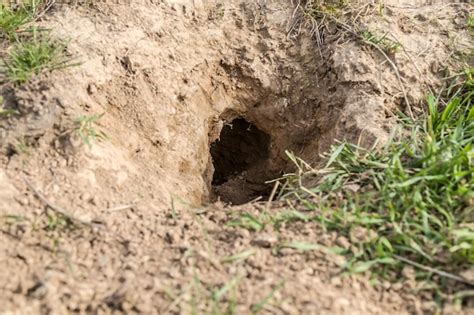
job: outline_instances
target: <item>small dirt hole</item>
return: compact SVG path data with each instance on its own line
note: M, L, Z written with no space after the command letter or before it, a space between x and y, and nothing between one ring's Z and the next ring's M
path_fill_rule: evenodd
M211 144L211 154L213 162L214 170L212 181L212 185L216 194L225 202L231 202L235 204L245 203L257 193L261 192L262 188L255 188L256 184L260 186L263 184L262 179L264 179L257 174L261 173L259 169L269 157L270 143L271 137L251 123L242 118L237 118L224 126L220 134L220 138Z

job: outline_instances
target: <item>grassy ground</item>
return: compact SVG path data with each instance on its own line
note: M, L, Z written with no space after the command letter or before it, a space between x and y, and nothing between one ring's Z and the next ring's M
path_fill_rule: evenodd
M473 285L473 279L466 279L458 275L461 271L471 268L474 263L474 108L471 100L474 94L473 68L468 68L448 79L453 81L450 87L439 96L429 95L426 102L429 114L417 122L402 115L400 127L393 132L391 141L382 149L367 150L350 143L341 143L328 152L326 168L314 169L290 154L300 172L287 175L283 198L299 200L301 205L315 214L310 219L319 221L324 229L339 232L352 242L351 248L343 252L350 258L345 270L355 273L371 270L385 278L396 278L404 265L416 266L418 279L429 282L441 291L447 280ZM305 188L302 183L315 183Z
M446 77L446 87L436 95L428 95L426 102L427 115L416 119L408 107L407 115L400 113L398 129L393 130L391 140L383 148L365 149L349 143L339 143L327 155L327 165L322 169L314 169L289 153L299 172L287 175L281 198L292 200L296 199L303 208L315 214L309 219L318 221L325 230L338 232L351 241L352 247L343 251L349 258L345 269L352 274L371 271L383 278L396 279L405 265L417 267L417 278L436 291L438 297L442 297L449 282L455 282L470 286L474 285L474 279L466 279L458 274L470 269L474 263L474 146L474 109L472 102L474 91L474 68L467 63L461 72ZM355 19L346 18L345 14L351 15L351 9L347 1L308 1L305 15L320 28L332 23L353 38L376 49L389 60L388 56L400 49L400 45L386 36L377 36L368 30L361 29ZM474 295L472 290L457 292L462 297ZM468 16L466 27L472 31L472 16ZM379 14L384 14L381 6ZM301 183L311 183L306 187Z
M468 271L474 264L474 158L474 108L471 103L474 92L474 69L467 64L463 70L446 78L448 88L435 95L428 95L426 102L427 114L423 117L415 119L410 111L408 117L400 112L399 127L393 131L391 139L383 148L365 149L349 143L339 143L327 155L327 165L322 169L314 169L289 153L299 172L287 175L282 198L299 201L300 206L315 213L310 220L317 220L327 231L337 231L351 241L352 245L345 253L349 258L346 270L352 273L371 271L383 278L396 279L404 267L409 265L417 268L417 278L435 291L437 297L441 298L445 291L445 284L455 282L473 287L474 279L461 277L462 271ZM349 10L346 1L334 1L328 4L317 1L309 1L306 11L306 16L321 27L326 23L333 23L358 40L376 48L385 55L396 52L400 45L384 36L379 37L348 22L341 12ZM457 293L459 297L473 296L474 292L470 290ZM472 15L467 22L467 27L472 30ZM311 183L306 187L301 183Z
M337 232L351 245L329 249L347 256L348 261L344 268L348 274L370 272L375 281L386 279L396 281L403 277L405 267L416 268L415 278L420 282L420 289L432 291L436 299L441 302L448 297L462 303L463 298L474 296L474 279L463 274L472 271L474 260L474 108L472 102L474 91L474 68L467 63L460 72L447 76L445 87L435 95L429 94L424 105L427 114L415 118L409 107L406 114L399 112L399 125L392 131L391 140L382 148L365 149L351 143L338 143L325 156L327 162L324 167L315 169L288 151L288 156L296 166L297 172L285 175L279 197L290 205L290 210L275 217L266 213L257 217L247 213L241 214L229 224L259 232L268 224L276 228L286 223L294 221L317 221L325 231ZM389 55L397 52L401 45L386 36L377 36L368 30L359 29L354 20L346 19L343 12L351 11L346 1L308 1L305 14L315 27L324 28L331 24L350 37L377 50L389 60ZM467 27L472 29L472 17L468 17ZM303 249L314 244L295 244Z
M72 65L71 60L66 53L66 43L60 40L52 39L48 30L41 29L36 26L34 22L44 14L50 7L49 1L39 0L29 0L24 2L16 7L12 7L4 4L0 4L0 38L2 47L6 48L4 53L0 56L4 59L0 65L0 79L3 83L10 82L18 85L26 82L36 75L45 70L50 71Z
M268 224L277 230L294 221L305 222L317 221L326 232L337 232L348 245L326 249L334 253L346 255L348 261L343 268L347 274L370 273L374 281L387 280L396 282L406 276L404 268L408 266L416 270L415 277L420 283L419 290L431 291L440 304L449 297L461 303L464 298L473 296L474 279L463 277L463 271L470 271L474 263L474 109L472 102L474 91L474 68L467 68L463 71L450 77L451 85L438 96L430 95L426 99L427 116L415 121L400 113L400 125L393 131L391 139L383 148L365 149L349 143L336 144L326 155L327 164L323 167L315 169L288 151L288 156L296 164L297 172L287 175L280 181L283 185L278 198L287 202L290 208L277 214L266 212L260 214L240 213L227 224L258 232L263 231ZM302 243L278 244L273 248L276 254L282 248L292 248L304 251L317 249L318 244Z

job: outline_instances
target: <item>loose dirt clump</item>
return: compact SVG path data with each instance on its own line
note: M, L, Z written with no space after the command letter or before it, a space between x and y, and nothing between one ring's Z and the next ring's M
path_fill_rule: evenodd
M290 151L312 164L321 162L320 156L337 140L347 140L365 146L386 143L398 112L419 114L426 91L441 85L440 70L451 54L467 48L462 36L453 38L457 15L466 13L463 5L434 5L408 9L388 5L385 17L367 14L365 23L372 29L390 31L405 48L394 56L398 74L378 51L348 37L336 37L336 30L327 29L325 45L319 45L297 6L288 1L183 1L118 4L96 3L86 6L57 6L37 23L52 30L54 36L69 38L68 52L82 62L79 66L41 75L20 88L3 84L4 106L16 110L18 114L0 120L0 144L3 151L0 174L0 230L4 238L0 245L0 313L37 314L85 313L90 314L155 314L222 313L313 314L394 314L434 312L437 306L413 294L416 284L412 278L402 287L380 282L372 286L368 276L341 276L344 258L326 249L348 246L347 240L325 233L317 223L261 224L239 215L245 211L257 215L267 213L287 215L285 203L248 202L270 197L272 187L265 183L294 169L285 152ZM302 246L307 243L320 243L322 247ZM224 207L223 202L241 206ZM56 210L67 211L67 218Z

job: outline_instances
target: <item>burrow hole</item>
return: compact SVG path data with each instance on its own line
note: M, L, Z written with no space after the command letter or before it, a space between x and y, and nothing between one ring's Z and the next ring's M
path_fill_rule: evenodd
M271 137L266 133L260 130L253 124L242 118L237 118L224 125L221 131L219 139L213 142L210 149L214 168L214 172L212 180L213 191L222 201L237 204L241 204L251 200L260 195L264 195L268 187L265 183L265 179L262 173L265 163L269 158Z

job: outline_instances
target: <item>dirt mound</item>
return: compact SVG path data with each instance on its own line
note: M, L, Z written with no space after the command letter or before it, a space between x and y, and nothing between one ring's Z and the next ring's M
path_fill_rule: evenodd
M70 51L83 64L67 73L58 73L26 91L13 92L12 101L18 104L23 122L9 122L7 126L15 126L14 136L36 137L59 125L58 133L64 133L64 118L71 120L78 116L106 113L99 123L110 138L109 142L78 150L71 148L71 141L63 138L55 147L67 159L72 159L83 179L78 184L81 188L102 191L101 196L116 197L116 190L131 197L123 202L144 198L137 195L144 189L133 190L134 183L139 182L154 193L149 195L158 205L169 204L171 195L179 196L197 205L213 199L213 192L220 192L225 201L246 202L262 192L261 184L280 175L289 169L284 150L292 150L309 162L315 162L335 139L346 139L368 145L379 139L382 143L388 136L391 114L403 103L404 97L395 73L382 55L349 41L324 45L321 50L308 32L295 33L291 26L294 7L276 1L265 6L246 2L209 5L183 4L134 6L127 12L120 6L98 6L94 9L64 7L42 23L63 37L71 39ZM218 140L222 129L236 119L244 119L270 137L268 157L256 165L251 165L217 187L212 188L213 164L209 147ZM439 40L438 33L421 37L419 33L405 32L382 20L376 27L390 27L407 49L415 51L431 46L433 51L420 57L416 65L401 53L397 58L398 69L405 79L406 95L413 107L423 98L426 85L437 81L430 69L443 61L449 52L435 43ZM35 130L26 133L21 126ZM21 108L33 103L36 108ZM235 191L229 196L223 191ZM255 186L257 190L243 188Z
M1 243L1 312L64 314L70 312L93 313L201 313L232 304L231 298L216 298L219 287L235 292L237 314L249 313L261 307L266 313L287 314L402 314L434 310L432 304L422 302L400 288L392 288L389 283L372 287L364 277L344 278L337 275L343 263L339 256L317 249L302 252L290 247L275 254L271 249L277 242L322 241L328 248L338 242L336 235L326 235L310 224L289 227L282 232L272 229L251 233L244 229L225 226L241 208L222 208L219 203L197 211L193 208L220 200L240 205L271 192L265 182L293 169L284 152L289 149L310 163L319 163L320 156L336 139L347 140L366 146L386 142L397 111L418 114L426 91L441 84L440 71L452 53L468 48L457 28L456 18L466 11L462 5L427 6L409 9L389 5L385 16L367 15L366 27L392 33L404 48L389 60L382 53L340 35L336 41L329 29L324 45L318 45L314 33L304 25L299 9L288 1L164 1L159 3L119 5L95 4L85 7L58 6L40 22L57 36L70 39L69 50L82 65L46 75L18 90L6 85L1 89L8 108L16 108L20 114L0 121L0 138L4 154L0 173L1 213L7 216L1 230L6 241ZM45 202L66 210L81 228L44 212ZM86 145L77 130L83 127L101 131L106 139ZM262 204L242 206L250 211L269 210ZM233 256L250 250L244 260ZM190 206L176 206L177 199Z

